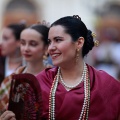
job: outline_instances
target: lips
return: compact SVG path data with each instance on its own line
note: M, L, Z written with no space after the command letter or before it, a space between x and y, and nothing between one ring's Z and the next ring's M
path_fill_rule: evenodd
M23 54L26 58L27 56L27 58L33 56L28 54Z
M57 58L62 54L58 53L53 53L51 54L50 54L52 59L55 59Z

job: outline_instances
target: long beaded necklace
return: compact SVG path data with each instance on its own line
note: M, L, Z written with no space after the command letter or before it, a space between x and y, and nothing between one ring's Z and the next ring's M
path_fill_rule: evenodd
M88 72L86 64L84 64L84 70L85 68L84 77L84 100L82 108L79 119L77 120L88 120L89 107L90 101L90 79L88 77ZM60 68L58 68L58 70L57 75L56 75L52 84L51 91L50 89L49 102L49 120L55 120L55 94L58 84L60 76Z

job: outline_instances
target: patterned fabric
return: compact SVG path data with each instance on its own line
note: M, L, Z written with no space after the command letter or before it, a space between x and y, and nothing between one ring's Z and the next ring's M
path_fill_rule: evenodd
M17 120L41 120L42 112L42 100L41 89L39 83L34 75L27 73L21 73L23 74L18 74L12 75L12 79L11 86L9 102L8 106L8 110L13 111L15 114Z
M10 76L5 78L2 83L0 87L0 116L7 108L7 104L9 99L9 95L11 83L11 76L14 74L10 75ZM25 67L26 66L23 66L19 68L16 72L16 74L22 73L24 71Z

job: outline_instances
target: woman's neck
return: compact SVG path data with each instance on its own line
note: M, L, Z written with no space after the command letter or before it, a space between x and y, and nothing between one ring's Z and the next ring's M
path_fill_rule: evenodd
M17 56L17 57L13 55L9 55L11 56L7 56L6 59L6 64L5 62L6 66L6 69L9 69L14 70L19 67L22 63L22 57L21 56Z
M82 60L80 61L79 61L76 63L72 65L71 63L70 65L65 67L61 67L61 73L64 80L65 81L70 81L68 82L72 81L70 82L75 81L77 81L75 82L79 81L80 77L81 78L84 67L84 61Z
M27 63L27 69L26 67L27 71L25 72L30 73L34 75L36 75L40 72L45 69L45 67L43 63L43 61L39 61L34 63L31 62Z

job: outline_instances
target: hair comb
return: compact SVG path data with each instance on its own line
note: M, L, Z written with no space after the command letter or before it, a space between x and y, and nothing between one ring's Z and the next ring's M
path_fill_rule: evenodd
M73 18L77 18L77 19L81 20L81 16L80 18L79 15L73 15Z

